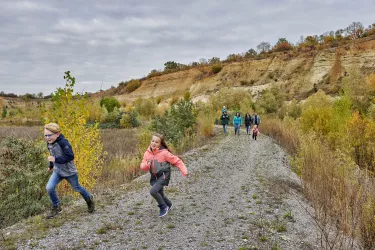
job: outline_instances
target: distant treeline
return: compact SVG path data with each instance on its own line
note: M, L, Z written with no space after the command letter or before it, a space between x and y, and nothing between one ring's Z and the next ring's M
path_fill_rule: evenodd
M27 93L23 95L17 95L13 93L6 93L3 91L0 92L0 97L20 98L27 100L32 99L48 99L52 97L52 95L48 95L44 96L42 92L41 92L37 94L33 94Z

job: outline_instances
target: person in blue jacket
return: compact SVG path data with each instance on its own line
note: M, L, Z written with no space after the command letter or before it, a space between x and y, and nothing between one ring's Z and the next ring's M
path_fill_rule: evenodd
M46 219L51 219L62 212L61 206L56 191L56 187L63 179L67 180L75 191L80 193L86 202L88 207L88 212L90 213L94 212L95 208L93 198L93 196L84 189L79 183L77 170L74 161L74 154L71 146L67 139L61 134L59 125L55 123L49 123L44 126L44 135L50 155L47 158L50 163L48 171L52 173L46 186L47 191L52 203L52 208L50 212L46 217Z
M240 128L242 123L242 119L240 114L241 113L237 112L233 120L233 123L235 131L235 136L237 133L239 137L240 134Z

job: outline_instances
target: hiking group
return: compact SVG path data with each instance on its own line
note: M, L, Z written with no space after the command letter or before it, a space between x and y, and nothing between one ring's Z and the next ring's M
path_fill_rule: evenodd
M253 140L256 140L258 135L260 134L259 130L259 126L261 122L260 116L256 113L254 113L250 117L250 113L246 113L244 119L244 121L246 129L246 134L248 135L252 135ZM239 136L240 135L240 131L243 120L241 116L240 112L236 112L236 113L233 119L234 133L234 134ZM224 106L222 110L222 114L220 118L223 127L224 135L227 135L227 128L230 121L230 117L225 106Z

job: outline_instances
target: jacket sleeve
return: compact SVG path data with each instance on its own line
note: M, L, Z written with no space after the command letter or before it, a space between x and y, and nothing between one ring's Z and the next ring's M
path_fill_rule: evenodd
M188 171L185 165L182 160L178 157L174 155L168 151L165 156L167 161L178 168L181 172L183 176L186 176L188 173Z
M148 164L147 159L146 161L146 156L147 152L145 152L143 158L143 159L140 165L141 170L145 171L149 171L150 167Z
M59 144L60 148L61 147L63 154L59 156L55 157L55 162L59 164L64 164L69 162L73 160L74 160L74 154L71 146L67 140L61 140L61 142Z

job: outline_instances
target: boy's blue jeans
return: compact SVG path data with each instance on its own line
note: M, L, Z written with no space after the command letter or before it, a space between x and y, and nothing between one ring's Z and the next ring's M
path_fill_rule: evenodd
M56 186L64 179L66 179L70 184L74 190L75 191L80 193L85 200L87 200L90 198L90 194L81 186L80 185L78 181L78 174L75 174L71 176L66 177L62 177L54 172L53 172L46 186L46 188L51 200L54 207L58 206L60 202L57 196L56 190Z
M227 126L229 125L223 124L224 135L225 133L226 135L227 130Z

